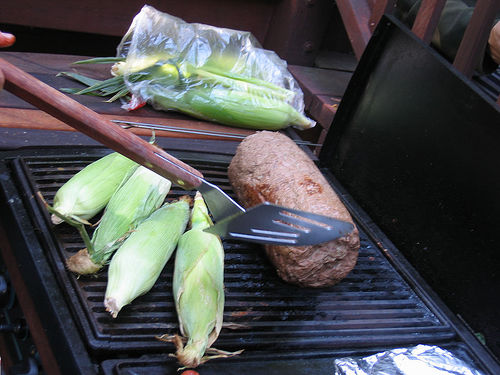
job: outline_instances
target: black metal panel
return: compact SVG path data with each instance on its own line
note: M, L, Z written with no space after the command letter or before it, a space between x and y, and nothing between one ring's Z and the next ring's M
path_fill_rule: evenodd
M91 361L77 327L67 307L66 302L53 275L43 247L40 245L37 235L37 229L32 223L30 213L24 206L25 201L33 200L33 195L24 195L21 186L26 182L22 177L17 175L5 164L0 164L0 222L8 237L9 242L14 250L12 255L25 284L29 286L28 290L29 298L36 300L35 311L29 311L30 314L36 314L43 322L47 342L58 356L57 366L62 373L92 373L96 371L96 364ZM2 253L7 250L2 248Z
M320 157L321 163L333 173L354 199L370 216L453 311L463 317L474 330L484 335L490 348L500 355L500 302L490 294L500 287L498 240L500 203L500 175L497 170L500 157L500 110L493 101L458 73L444 60L392 18L384 18L364 54L341 103Z

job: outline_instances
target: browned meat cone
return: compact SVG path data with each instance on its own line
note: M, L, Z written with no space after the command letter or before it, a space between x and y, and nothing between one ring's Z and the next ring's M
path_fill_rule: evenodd
M230 182L240 202L248 208L266 201L291 208L298 209L336 218L344 221L353 222L349 213L320 171L308 155L286 136L277 132L262 131L248 137L240 144L228 170ZM334 285L346 277L356 264L360 245L358 231L356 227L351 233L339 239L318 245L297 247L266 245L265 249L269 258L276 268L279 276L287 282L306 287L321 287Z

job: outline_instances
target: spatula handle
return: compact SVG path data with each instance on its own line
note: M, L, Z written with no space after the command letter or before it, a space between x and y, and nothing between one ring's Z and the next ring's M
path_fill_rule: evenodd
M0 82L3 74L4 88L17 96L110 148L126 156L140 164L171 180L175 184L187 189L196 189L202 182L197 176L204 178L200 172L132 133L123 129L95 112L4 60L0 58Z

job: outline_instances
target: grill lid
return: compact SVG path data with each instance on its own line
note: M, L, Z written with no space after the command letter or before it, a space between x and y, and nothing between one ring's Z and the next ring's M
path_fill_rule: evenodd
M500 107L469 80L460 74L436 52L393 18L385 16L380 22L351 80L331 126L320 155L321 161L356 201L371 217L431 287L454 313L461 316L477 332L481 332L495 355L500 356L499 304L491 301L491 291L500 289L498 240L500 231L499 210L500 174L494 172L500 159Z

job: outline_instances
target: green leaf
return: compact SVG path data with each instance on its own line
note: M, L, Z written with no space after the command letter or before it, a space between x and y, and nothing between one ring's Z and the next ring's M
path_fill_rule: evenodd
M113 102L116 100L129 94L129 89L126 87L125 87L110 98L111 99L106 100L106 102Z
M117 77L113 77L103 81L97 81L97 83L92 85L87 88L81 90L78 94L86 94L94 91L101 90L109 94L115 93L123 89L125 85L123 76L119 76Z
M78 95L81 89L79 88L60 88L60 91L70 94L73 94ZM104 97L102 96L107 96L109 95L101 92L92 92L87 94L88 95L99 96Z
M125 57L96 57L98 58L93 58L74 62L73 64L90 64L97 63L95 64L114 63L124 61L125 61Z
M56 75L59 77L60 76L64 76L70 78L79 82L87 86L92 86L102 82L102 81L90 78L80 74L72 72L62 72Z

